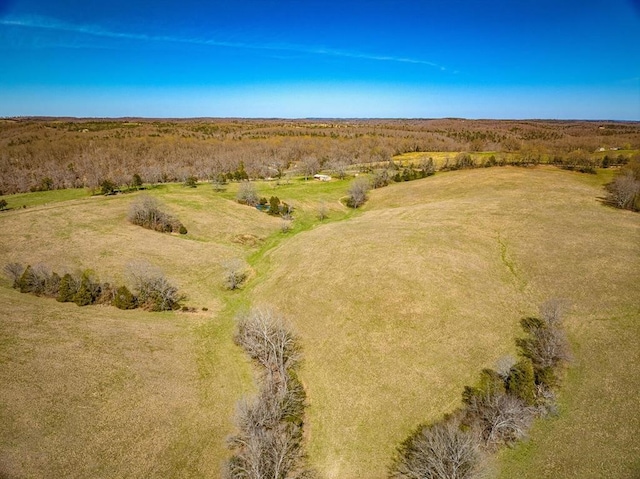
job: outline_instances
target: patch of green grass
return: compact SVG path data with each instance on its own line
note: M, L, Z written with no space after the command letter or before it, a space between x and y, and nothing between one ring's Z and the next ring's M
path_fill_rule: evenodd
M25 207L30 207L55 203L72 200L87 198L90 196L86 189L65 189L61 190L57 190L37 192L23 193L2 196L7 202L7 208L12 209L17 209Z

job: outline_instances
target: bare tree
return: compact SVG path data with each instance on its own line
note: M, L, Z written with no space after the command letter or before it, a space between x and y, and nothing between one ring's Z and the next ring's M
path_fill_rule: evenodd
M13 287L16 288L18 287L18 283L21 277L25 270L25 267L21 264L16 262L12 262L5 265L3 269L6 275L12 282Z
M465 421L470 425L478 429L486 445L493 447L503 443L510 444L526 436L528 431L535 416L535 409L526 405L521 399L509 394L489 394L475 395L469 399L465 409L466 417Z
M305 180L308 180L308 177L313 176L317 173L320 168L320 164L316 156L312 155L306 155L303 159L302 157L301 166L302 172L305 177Z
M234 290L240 288L240 287L246 279L247 275L247 266L240 258L235 258L227 261L222 264L224 271L223 276L225 287L230 290Z
M269 372L278 372L284 378L286 369L295 367L299 359L299 349L296 344L295 338L285 325L283 318L268 308L254 308L250 313L241 317L238 322L238 329L235 340L247 353L252 359L260 364Z
M302 431L305 402L305 394L296 372L300 357L296 339L286 326L282 317L270 309L254 309L239 319L235 340L261 368L260 393L253 399L240 402L236 417L239 433L229 439L229 445L235 453L226 465L225 477L232 479L291 479L307 477L309 472L305 466L302 445Z
M367 198L367 194L370 188L370 183L368 179L364 177L360 177L352 182L348 190L348 198L347 202L348 206L353 208L357 208L363 205Z
M511 355L506 355L499 358L496 362L495 366L495 370L502 379L505 382L509 376L511 369L518 361Z
M623 209L636 210L637 200L640 194L640 182L634 175L632 171L626 171L615 178L612 183L607 186L609 192L608 201L616 207Z
M471 479L481 477L483 470L483 464L479 438L476 432L472 430L462 430L456 420L450 420L430 426L421 426L402 444L398 450L390 471L390 477L394 479Z
M323 202L318 206L317 211L317 218L321 221L322 221L328 218L328 213L329 211L327 205Z
M256 206L259 202L259 197L255 186L252 182L244 181L240 183L236 198L239 203L245 204L251 206Z

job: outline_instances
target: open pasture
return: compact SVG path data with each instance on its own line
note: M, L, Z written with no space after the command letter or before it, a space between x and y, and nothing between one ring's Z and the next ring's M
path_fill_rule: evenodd
M567 326L576 356L561 396L561 416L536 425L530 442L503 453L498 460L506 477L633 477L637 450L638 357L640 260L640 225L637 214L604 207L598 199L603 194L601 177L544 168L507 167L452 172L372 191L364 209L353 212L341 204L349 182L260 182L257 190L262 197L274 195L295 206L294 229L287 234L280 231L281 220L234 202L237 183L220 193L203 184L194 189L168 184L149 190L190 230L186 236L159 234L127 223L128 206L140 193L103 197L56 198L66 190L38 193L28 207L0 214L0 262L44 263L56 271L91 268L102 280L126 282L126 266L133 260L144 259L157 266L178 285L197 312L150 313L99 306L83 307L18 293L0 279L0 381L3 386L0 415L0 475L12 477L218 477L227 453L225 439L232 432L235 402L253 389L250 366L233 342L234 314L250 305L270 305L284 312L300 336L305 357L301 375L310 400L306 430L310 460L323 478L384 478L394 448L418 423L436 419L458 406L463 386L475 382L481 367L490 367L503 355L514 354L519 318L536 313L537 304L552 296L568 299ZM223 260L242 258L251 266L252 276L241 291L224 291L221 282ZM328 208L328 219L320 222L316 213L321 204ZM569 463L580 474L569 476Z

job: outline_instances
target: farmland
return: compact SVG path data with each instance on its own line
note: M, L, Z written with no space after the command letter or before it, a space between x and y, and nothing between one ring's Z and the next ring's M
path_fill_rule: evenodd
M107 196L91 194L91 187L4 195L10 209L0 213L0 263L44 264L57 272L89 270L106 282L128 283L127 267L142 259L161 269L186 296L187 311L155 313L104 306L83 307L17 292L6 277L0 280L0 424L0 477L218 477L229 452L225 440L233 431L236 402L255 390L252 366L233 340L236 314L256 305L270 305L285 314L299 338L304 357L300 374L309 399L305 439L310 464L322 478L385 478L394 449L418 423L437 420L460 405L462 388L473 383L482 367L492 367L501 356L514 355L520 317L535 315L539 304L550 297L564 298L570 305L565 318L574 356L560 394L560 415L536 422L529 441L499 454L492 467L498 477L635 477L639 469L638 431L640 300L640 224L637 213L613 209L601 201L614 170L599 168L594 176L540 164L526 168L510 166L449 171L371 191L367 203L356 211L343 203L352 174L363 174L359 161L347 164L347 180L305 181L299 171L282 179L254 181L260 196L276 196L294 207L293 229L283 232L281 219L234 201L240 184L232 182L219 191L203 180L194 189L174 182L147 184L148 189ZM164 234L134 226L125 219L131 203L144 194L155 197L189 229L186 235ZM241 289L229 291L223 287L223 263L238 258L248 266L248 279ZM421 156L433 157L439 168L447 155L456 156L453 151L426 149L421 153L398 152L395 161L418 164ZM78 125L77 135L150 128L148 121L129 125ZM191 133L214 136L253 131L230 122ZM306 131L323 132L328 128L305 125ZM624 154L633 155L639 146L632 143ZM284 127L266 122L273 133ZM362 124L362 135L376 126ZM498 153L478 152L478 159ZM122 177L131 175L122 162Z

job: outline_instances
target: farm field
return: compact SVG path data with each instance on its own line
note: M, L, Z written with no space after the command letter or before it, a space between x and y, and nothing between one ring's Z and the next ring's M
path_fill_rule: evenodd
M187 236L163 235L127 223L128 206L141 192L105 197L76 196L65 190L6 196L10 207L29 206L0 213L0 262L42 263L59 272L91 268L103 281L126 282L127 263L143 258L158 267L179 286L196 312L149 313L102 306L83 307L18 293L4 277L0 282L0 382L3 386L0 413L0 477L217 477L227 456L226 437L233 432L236 401L254 389L251 366L232 340L235 315L253 305L270 305L285 314L300 337L304 355L301 377L309 399L306 438L310 463L324 479L384 478L394 449L418 423L437 419L459 405L463 386L474 383L482 367L490 367L503 355L514 354L519 318L535 314L541 301L554 297L568 300L567 327L575 356L560 397L561 415L535 424L530 441L501 453L493 467L499 477L635 477L639 471L638 432L640 300L640 222L636 214L607 207L599 201L609 174L585 175L544 166L533 168L491 168L449 172L372 191L364 208L353 212L342 205L349 181L257 183L260 196L277 196L295 207L293 229L283 234L280 220L234 201L237 183L218 193L205 183L194 189L175 184L161 185L145 192L160 199L188 228ZM241 257L250 267L249 281L240 291L226 291L222 285L222 262ZM329 212L326 221L316 218L320 206Z

